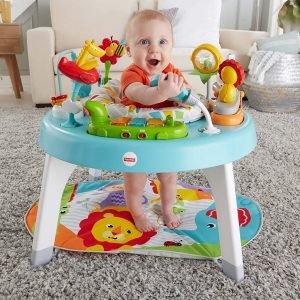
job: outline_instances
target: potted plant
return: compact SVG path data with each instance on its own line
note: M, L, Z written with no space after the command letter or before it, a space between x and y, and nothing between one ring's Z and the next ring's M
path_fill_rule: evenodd
M300 32L300 0L286 0L279 11L278 16L278 23L279 27L281 27L285 33L288 32L296 30L296 31Z

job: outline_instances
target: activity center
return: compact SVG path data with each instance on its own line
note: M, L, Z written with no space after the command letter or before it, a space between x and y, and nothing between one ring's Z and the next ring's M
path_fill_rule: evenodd
M201 95L187 89L172 100L177 102L176 106L165 108L138 108L133 105L125 106L120 102L121 87L119 81L110 78L110 69L126 55L125 40L119 40L112 36L102 36L102 45L87 39L78 54L71 50L61 51L57 65L57 84L60 92L51 98L52 108L43 119L40 131L40 146L46 155L40 197L29 209L25 217L27 229L33 237L32 264L37 266L49 263L53 254L53 247L71 251L116 253L120 252L194 259L211 259L218 263L225 274L237 282L244 278L242 247L248 244L260 231L262 224L262 213L258 204L253 200L241 195L236 195L234 181L233 162L247 156L256 146L256 134L254 122L250 115L243 111L243 93L239 88L245 77L243 68L233 55L223 58L218 48L208 43L199 44L189 55L194 68L193 74L207 84L213 85L213 94ZM158 227L158 231L142 232L137 230L124 200L124 184L121 180L102 181L96 179L99 170L108 170L120 172L153 173L188 171L203 169L210 187L193 186L187 183L178 182L176 201L172 211L180 217L182 224L178 228L171 230L166 227L161 214L159 182L151 179L147 181L141 202L147 218ZM67 185L68 180L76 166L90 168L91 180ZM61 76L67 77L72 85L72 93L63 94ZM158 85L159 76L153 76L151 86ZM91 93L91 85L97 86L97 93ZM104 72L98 71L100 63L106 68Z

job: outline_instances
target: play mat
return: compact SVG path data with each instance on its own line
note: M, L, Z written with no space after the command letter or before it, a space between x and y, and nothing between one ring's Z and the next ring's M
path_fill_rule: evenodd
M208 188L197 187L182 183L177 183L177 198L174 208L175 213L180 215L183 224L175 230L170 230L164 225L160 211L159 182L148 179L142 199L142 203L145 213L152 222L158 224L159 228L157 232L140 233L135 227L131 216L125 205L123 186L123 181L113 181L87 182L66 185L61 202L58 228L55 243L55 247L67 250L78 251L103 252L118 252L122 251L134 253L175 257L200 258L207 258L216 259L220 257L217 217L214 201ZM262 213L258 204L254 201L238 195L237 199L238 213L242 245L249 243L259 232L262 225ZM35 202L28 211L25 217L25 223L28 231L33 234L37 212L38 202Z

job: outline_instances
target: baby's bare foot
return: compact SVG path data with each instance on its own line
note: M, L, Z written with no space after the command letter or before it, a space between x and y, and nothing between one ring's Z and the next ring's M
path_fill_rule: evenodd
M173 212L172 210L167 210L169 211L164 211L162 212L164 221L166 225L169 229L174 229L180 226L182 222L181 221Z
M144 214L144 213L134 216L132 213L132 216L134 220L135 225L138 230L142 232L146 232L155 231L158 229L157 226L156 226L150 222Z

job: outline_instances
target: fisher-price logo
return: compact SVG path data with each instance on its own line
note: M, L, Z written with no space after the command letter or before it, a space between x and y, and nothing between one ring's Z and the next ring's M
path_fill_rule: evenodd
M123 162L125 166L131 166L129 167L134 166L137 162L137 157L135 153L131 152L128 152L123 155Z

